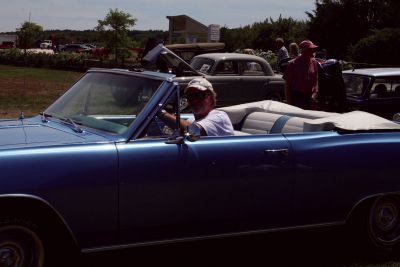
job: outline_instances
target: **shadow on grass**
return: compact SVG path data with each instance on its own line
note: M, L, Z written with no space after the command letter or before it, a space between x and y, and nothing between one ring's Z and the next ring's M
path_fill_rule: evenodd
M213 240L206 240L193 242L128 249L116 252L99 253L83 256L82 267L94 266L99 267L111 266L116 267L151 266L241 266L342 266L350 267L374 266L400 266L400 257L398 253L386 256L376 256L364 252L347 241L341 229L331 229L329 230L313 230L279 233L265 234L261 236L252 236ZM391 263L386 265L386 261Z

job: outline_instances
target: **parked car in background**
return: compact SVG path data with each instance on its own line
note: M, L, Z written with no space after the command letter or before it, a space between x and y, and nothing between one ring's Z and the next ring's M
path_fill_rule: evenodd
M84 45L90 48L95 48L98 47L94 44L90 43L85 43L82 45Z
M2 266L58 266L65 261L74 259L71 248L86 253L136 246L218 237L327 226L339 226L348 225L363 246L369 245L375 250L390 251L400 244L400 164L400 125L369 113L358 111L343 114L304 110L279 102L268 100L222 108L227 113L235 128L235 135L214 137L200 136L194 124L186 133L169 128L156 116L162 108L175 113L178 119L189 117L180 113L181 98L179 84L173 81L174 75L159 72L93 69L82 76L65 94L39 115L31 118L0 120L0 206L0 249ZM121 105L118 100L122 95L127 100ZM53 264L49 261L52 257L57 261Z
M67 52L84 53L89 53L91 50L91 48L85 45L81 44L66 44L61 48L63 52Z
M366 68L364 69L356 69L343 71L343 77L346 89L348 103L351 109L356 109L366 111L388 118L392 118L393 115L399 111L400 103L400 68Z
M152 50L143 58L145 62L149 62L144 67L148 69L152 69L172 73L176 75L175 80L184 88L188 83L192 79L199 76L204 76L211 82L218 96L217 106L224 106L268 99L272 100L281 101L284 99L284 81L281 75L275 74L267 61L260 57L252 55L235 53L210 53L198 55L193 58L189 64L163 45L159 45Z
M0 49L8 49L15 48L16 46L14 42L12 41L3 41L0 45Z
M40 44L40 48L43 49L51 49L53 46L53 44L51 40L45 40L41 43Z

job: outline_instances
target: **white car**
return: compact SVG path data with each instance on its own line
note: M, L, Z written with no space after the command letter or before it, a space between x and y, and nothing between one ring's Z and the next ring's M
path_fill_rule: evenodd
M53 45L51 40L45 40L40 44L40 48L43 49L48 49L52 48Z

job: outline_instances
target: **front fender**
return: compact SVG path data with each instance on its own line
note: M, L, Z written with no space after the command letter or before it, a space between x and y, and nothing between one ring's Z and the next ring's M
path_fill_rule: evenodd
M48 234L62 240L69 241L75 248L79 247L77 240L74 235L69 226L61 215L50 203L39 197L31 195L19 194L7 194L3 195L0 195L0 206L2 210L0 217L3 220L23 219L28 220L47 231L52 231L53 232Z

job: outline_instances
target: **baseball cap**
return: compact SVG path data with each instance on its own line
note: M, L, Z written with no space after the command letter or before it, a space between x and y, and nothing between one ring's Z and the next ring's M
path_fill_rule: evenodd
M214 91L212 85L209 81L204 78L195 78L190 81L185 89L185 93L188 89L189 88L195 88L201 91L204 91L209 90L213 92Z
M300 49L308 48L310 49L314 49L318 47L318 46L314 44L309 40L305 40L301 42L299 46Z

